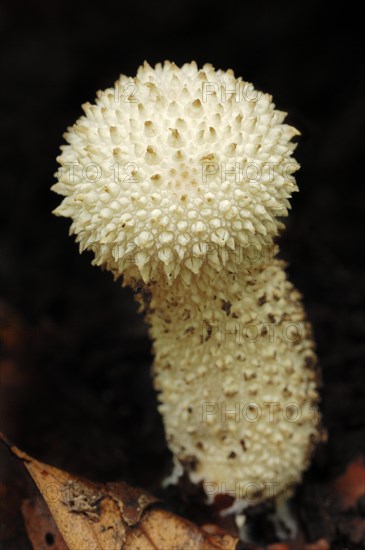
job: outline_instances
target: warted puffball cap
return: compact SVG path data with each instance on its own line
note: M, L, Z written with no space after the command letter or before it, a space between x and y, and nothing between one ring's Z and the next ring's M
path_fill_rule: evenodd
M219 271L224 263L221 251L254 244L269 244L282 225L279 219L287 214L291 193L297 190L292 174L299 165L290 157L296 145L289 140L299 131L283 123L286 113L276 110L270 95L258 92L231 71L216 70L208 63L199 70L195 62L185 64L180 68L167 61L152 68L146 63L138 69L137 76L133 78L122 75L114 86L98 93L95 104L83 104L84 114L64 135L68 144L61 147L62 152L58 159L61 167L57 173L58 181L52 189L65 197L55 214L72 218L71 233L75 234L81 250L88 249L95 253L94 264L104 266L118 276L122 274L140 278L147 282L164 274L172 282L180 273L183 279L197 273L205 259Z

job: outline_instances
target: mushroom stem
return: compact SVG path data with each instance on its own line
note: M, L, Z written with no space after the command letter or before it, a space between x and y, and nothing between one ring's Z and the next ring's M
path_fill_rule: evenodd
M249 501L254 487L255 502L286 491L300 481L302 472L308 465L313 445L318 438L317 358L314 352L310 325L306 320L299 293L286 278L283 261L258 258L239 265L236 272L223 268L219 273L207 263L201 267L199 275L192 276L189 286L180 278L170 284L161 282L150 283L137 297L144 307L154 345L154 379L160 402L159 409L163 417L168 444L174 455L177 476L186 470L193 483L203 482L207 494L234 492L237 499Z

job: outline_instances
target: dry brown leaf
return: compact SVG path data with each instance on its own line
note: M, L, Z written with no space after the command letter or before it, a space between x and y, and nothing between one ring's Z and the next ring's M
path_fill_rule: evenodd
M334 483L334 489L339 496L344 509L352 508L356 507L358 499L365 494L365 471L364 458L360 455L347 466L345 473L337 478Z
M94 483L71 475L57 468L39 462L9 443L1 433L0 438L8 447L15 456L21 459L40 491L66 544L70 550L220 550L234 550L238 541L229 535L221 534L210 535L192 523L167 511L156 507L157 499L142 490L129 487L124 482L104 484Z
M321 539L312 543L306 544L302 541L299 545L298 542L292 541L285 543L278 543L270 544L267 548L267 550L298 550L300 547L304 550L330 550L330 545L325 539Z
M27 533L33 547L39 550L49 550L50 546L52 546L52 550L69 550L53 519L47 506L41 496L36 497L31 499L27 499L23 501L21 509L23 515Z
M305 550L330 550L330 546L328 542L324 539L320 539L314 543L308 544L305 546Z

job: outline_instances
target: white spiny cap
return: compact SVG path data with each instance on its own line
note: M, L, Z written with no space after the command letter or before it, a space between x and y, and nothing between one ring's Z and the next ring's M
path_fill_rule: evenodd
M281 226L280 217L287 215L291 193L297 189L292 173L299 167L291 157L295 144L289 140L300 132L283 123L286 114L275 109L270 95L258 92L231 71L216 70L207 63L200 71L194 61L179 67L167 61L152 68L146 63L138 69L136 78L121 76L113 88L98 92L95 104L83 104L85 114L65 133L66 142L58 159L61 164L53 190L66 197L54 213L72 218L71 232L75 234L81 250L90 249L95 253L95 264L104 266L116 275L133 275L147 282L165 273L170 281L187 271L198 272L205 258L219 271L223 262L220 255L211 254L212 247L234 250L238 246L270 244Z

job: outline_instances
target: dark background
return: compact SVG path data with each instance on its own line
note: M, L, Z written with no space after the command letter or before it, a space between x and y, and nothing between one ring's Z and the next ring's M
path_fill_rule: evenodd
M4 345L3 356L13 374L1 376L2 425L20 446L40 459L97 480L123 479L158 492L159 481L169 468L170 457L165 444L149 373L152 359L146 329L134 303L132 292L113 282L111 275L90 266L91 255L80 255L73 239L68 237L69 221L50 215L61 199L50 191L63 132L81 115L80 104L94 99L96 90L111 86L121 72L132 76L145 58L151 64L168 59L179 64L195 59L199 65L210 62L217 68L232 69L256 87L271 93L278 108L289 112L288 121L303 133L295 156L303 167L296 177L301 191L294 195L286 235L281 239L282 256L289 261L289 276L304 295L305 306L313 324L324 379L323 396L324 421L329 431L329 443L319 449L298 497L306 534L311 541L329 532L340 549L345 536L323 513L321 497L316 497L365 446L364 398L365 321L362 309L364 294L363 238L364 230L364 166L360 155L364 137L364 78L361 47L361 16L348 2L337 8L334 4L309 0L305 2L140 2L65 3L39 0L28 3L0 3L0 125L1 129L0 198L0 327L12 344ZM195 516L181 504L177 510ZM314 517L305 511L309 501Z

